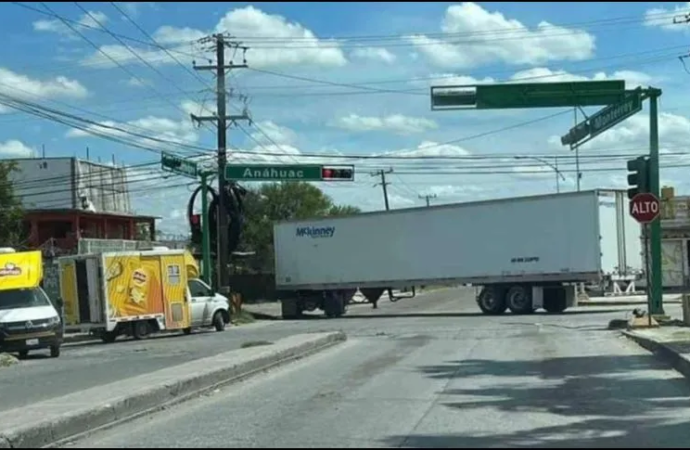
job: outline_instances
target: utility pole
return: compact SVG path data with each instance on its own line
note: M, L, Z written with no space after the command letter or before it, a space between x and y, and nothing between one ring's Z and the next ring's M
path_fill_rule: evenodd
M429 207L430 207L430 200L433 199L437 198L437 195L435 194L430 194L426 195L423 195L425 196L419 195L420 200L421 199L424 199L426 202L426 206Z
M390 183L386 181L386 174L389 174L393 172L392 168L385 171L383 169L376 171L371 174L373 176L381 176L381 183L374 184L374 188L380 184L382 186L383 190L386 211L390 210L388 196L387 187Z
M229 294L229 255L227 251L229 238L228 233L228 205L226 201L229 194L225 171L227 162L227 131L228 123L233 124L240 120L250 120L246 108L241 115L226 115L226 92L225 81L226 69L247 68L245 55L247 48L242 46L237 42L226 42L224 34L220 33L200 40L200 43L215 42L216 58L216 65L206 65L200 66L194 65L194 70L211 70L216 72L217 115L199 117L191 114L192 120L199 123L209 121L216 122L218 148L217 152L219 185L218 190L219 194L218 209L218 247L217 251L218 259L218 290L223 294ZM243 63L239 64L225 64L225 51L226 47L243 50Z

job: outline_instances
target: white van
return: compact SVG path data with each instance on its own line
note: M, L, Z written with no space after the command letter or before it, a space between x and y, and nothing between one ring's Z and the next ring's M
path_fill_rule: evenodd
M18 252L9 248L0 248L0 352L18 353L20 358L25 358L31 350L50 349L50 357L59 357L64 334L62 322L58 311L40 286L43 274L42 256L40 251Z

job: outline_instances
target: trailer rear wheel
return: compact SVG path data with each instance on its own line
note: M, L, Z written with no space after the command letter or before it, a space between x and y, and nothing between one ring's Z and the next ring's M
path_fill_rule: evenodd
M345 298L341 291L326 291L324 294L324 312L328 318L337 318L342 316L345 312Z
M505 300L504 289L493 286L488 286L483 288L478 297L477 300L478 305L484 314L497 315L504 313L507 307Z
M531 288L524 286L513 286L508 291L506 295L506 304L513 314L529 314L535 311L534 310L531 295Z

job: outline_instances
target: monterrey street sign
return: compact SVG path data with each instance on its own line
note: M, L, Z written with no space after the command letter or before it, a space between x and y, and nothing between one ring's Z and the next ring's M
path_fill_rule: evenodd
M642 110L642 102L641 89L639 88L632 93L626 96L622 102L609 106L603 109L589 118L589 123L590 139L618 124Z

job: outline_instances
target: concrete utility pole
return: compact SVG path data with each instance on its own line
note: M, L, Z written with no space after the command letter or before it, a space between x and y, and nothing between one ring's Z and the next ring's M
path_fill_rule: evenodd
M240 120L250 120L246 110L240 115L226 115L226 92L225 81L226 69L247 68L246 60L243 54L243 64L225 64L225 48L242 49L245 54L247 49L236 42L227 42L224 35L220 33L200 40L200 43L215 42L217 65L193 66L197 70L212 70L216 72L217 84L217 115L198 117L200 116L191 115L193 121L199 122L211 121L216 123L218 148L217 152L219 185L218 220L218 279L219 291L224 295L229 294L229 255L227 251L229 238L228 233L228 205L226 201L228 190L228 183L225 176L225 172L227 160L227 131L228 123L233 124Z
M419 195L419 199L424 199L426 202L426 206L429 207L430 207L430 200L433 199L437 198L437 195L435 194L430 194L428 195Z
M381 182L374 185L375 187L381 185L383 189L384 198L386 211L390 210L388 196L387 187L390 183L386 181L385 175L393 172L392 168L385 171L383 169L376 171L371 174L373 176L381 176Z

